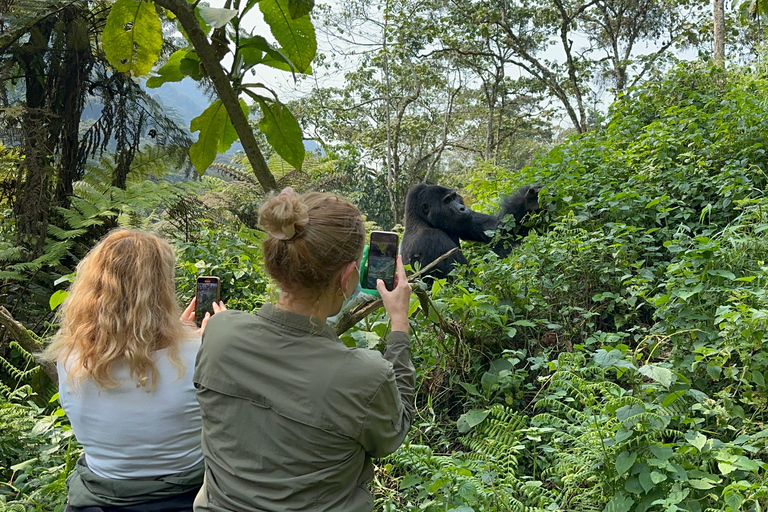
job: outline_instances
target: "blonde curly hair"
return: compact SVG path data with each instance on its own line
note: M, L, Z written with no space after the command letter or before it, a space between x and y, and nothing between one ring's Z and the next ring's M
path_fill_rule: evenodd
M43 355L49 360L68 363L69 379L74 383L90 377L102 388L113 388L122 384L113 378L113 369L119 364L126 364L130 371L130 377L138 387L145 386L150 392L158 384L160 376L152 358L154 351L168 348L168 357L182 376L185 370L179 355L180 342L192 334L191 327L182 322L180 308L176 300L174 279L175 271L175 255L171 244L154 234L138 230L118 229L111 232L89 252L77 267L77 275L59 312L60 329Z

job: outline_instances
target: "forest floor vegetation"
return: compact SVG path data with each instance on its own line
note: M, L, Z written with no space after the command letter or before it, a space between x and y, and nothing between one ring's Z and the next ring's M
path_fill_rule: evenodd
M768 111L766 70L687 64L631 90L611 107L604 126L568 139L516 174L482 163L454 182L479 211L494 211L500 194L530 183L544 185L530 235L505 258L499 258L480 243L463 245L470 265L456 271L452 281L430 282L428 310L414 297L412 305L413 360L418 373L417 418L403 447L379 462L373 486L377 510L478 512L505 511L759 511L768 508L768 353L761 348L768 329ZM0 511L64 510L64 480L79 452L63 413L28 351L14 343L0 356ZM259 231L212 222L199 224L194 239L178 238L180 299L189 298L194 275L204 272L221 276L229 308L250 310L267 300L271 287L260 265ZM377 348L388 330L383 314L372 314L341 337L350 346ZM49 315L36 332L42 340L52 332ZM44 292L19 285L7 289L20 295Z

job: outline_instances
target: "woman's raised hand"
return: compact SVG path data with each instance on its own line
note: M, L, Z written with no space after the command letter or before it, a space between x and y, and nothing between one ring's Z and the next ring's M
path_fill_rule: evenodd
M390 317L392 327L392 331L399 331L408 332L409 328L408 314L410 302L411 290L402 261L402 257L398 256L396 262L396 270L394 282L395 286L391 292L386 289L386 286L382 279L377 280L377 290L380 294L386 310Z
M196 297L193 297L187 308L183 312L180 319L184 322L195 323L195 317ZM201 326L195 332L202 335L208 322L212 315L207 311L201 322ZM219 301L212 304L214 314L223 311L227 309L223 302Z

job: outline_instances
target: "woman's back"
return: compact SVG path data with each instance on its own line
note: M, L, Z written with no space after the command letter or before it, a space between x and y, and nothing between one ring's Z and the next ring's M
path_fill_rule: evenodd
M95 512L100 510L135 512L139 510L191 511L194 495L201 485L204 471L200 441L201 422L192 382L193 365L199 341L188 341L194 335L189 319L192 303L183 314L176 301L174 249L169 242L154 234L139 230L115 229L99 242L77 265L77 274L59 311L60 327L46 353L47 358L58 363L60 401L71 421L74 433L85 452L68 478L68 512Z
M203 415L203 448L210 471L216 476L215 483L208 481L208 507L195 510L369 510L374 505L365 484L374 476L369 454L379 455L393 451L402 441L401 431L402 401L396 385L394 367L377 352L347 348L325 324L318 328L309 317L288 312L266 304L257 315L235 312L219 313L208 325L196 368L195 381ZM408 344L407 334L401 333L405 348ZM408 349L404 360L410 366Z
M58 365L60 402L67 413L78 440L83 445L88 468L100 477L119 479L156 477L187 470L203 460L200 445L200 414L192 381L194 363L200 339L181 342L179 354L185 370L180 378L178 368L169 360L166 348L153 352L153 358L160 378L157 386L151 391L144 387L139 387L131 380L129 367L124 363L115 366L111 373L120 386L102 389L90 378L71 384L68 375L71 359Z

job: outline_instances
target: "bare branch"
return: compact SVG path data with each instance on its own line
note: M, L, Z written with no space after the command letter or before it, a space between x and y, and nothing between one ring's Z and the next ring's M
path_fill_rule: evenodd
M355 308L343 313L336 323L334 329L337 335L341 335L370 314L383 306L382 299L369 295L364 302ZM415 273L409 276L408 282L413 283L421 276L428 272L442 261L459 251L459 247L455 247L438 258ZM420 296L423 305L425 303Z

